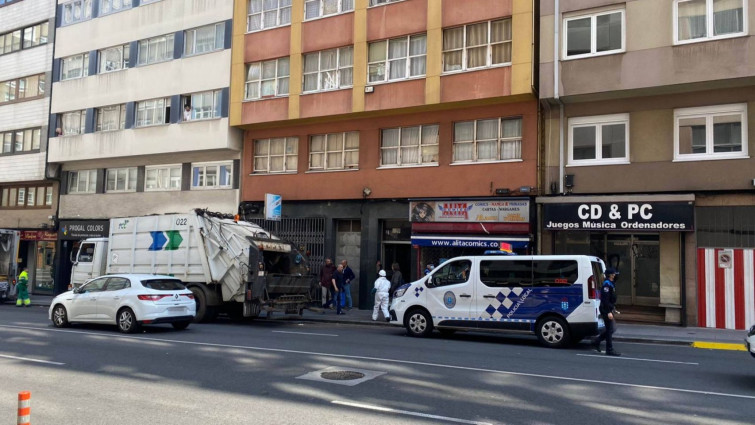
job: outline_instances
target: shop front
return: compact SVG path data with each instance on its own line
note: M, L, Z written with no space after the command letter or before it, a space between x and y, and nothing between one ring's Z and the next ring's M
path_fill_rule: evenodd
M106 219L102 220L60 220L57 238L58 242L57 247L57 256L55 256L54 279L53 288L55 295L66 291L69 283L73 264L71 259L72 253L76 251L81 241L88 238L103 237L108 237L110 221Z
M616 287L619 307L624 319L650 322L673 323L683 323L685 315L685 263L689 260L694 262L694 252L686 254L685 235L694 231L694 195L650 195L642 196L541 197L536 199L541 211L541 254L582 254L593 255L603 259L607 266L619 270L620 277Z
M494 198L489 199L411 200L410 205L411 235L411 244L416 253L417 263L413 265L418 276L422 276L426 267L430 264L436 266L446 260L457 256L470 255L480 255L490 250L510 249L517 254L532 253L531 211L529 198Z
M29 279L31 283L30 288L32 294L52 294L54 288L53 269L57 236L55 232L43 230L21 230L20 237L19 255L21 258L21 263L23 267L28 267Z

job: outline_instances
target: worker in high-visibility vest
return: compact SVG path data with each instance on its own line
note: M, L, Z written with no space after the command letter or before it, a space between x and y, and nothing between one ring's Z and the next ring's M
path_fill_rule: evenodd
M22 305L27 307L30 306L30 301L28 287L28 268L24 266L18 278L17 289L17 297L16 306L21 307Z

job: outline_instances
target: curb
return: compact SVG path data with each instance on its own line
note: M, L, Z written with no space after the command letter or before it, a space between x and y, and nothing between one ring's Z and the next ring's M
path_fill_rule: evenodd
M691 344L693 348L710 349L720 350L741 351L748 351L745 347L744 343L739 344L731 343L720 343L714 342L696 341Z

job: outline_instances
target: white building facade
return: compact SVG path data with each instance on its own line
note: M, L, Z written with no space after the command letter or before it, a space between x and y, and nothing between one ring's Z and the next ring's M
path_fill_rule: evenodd
M235 213L238 207L241 133L229 127L228 120L233 2L224 0L59 0L57 7L57 39L52 72L53 92L49 123L49 162L61 165L60 227L61 279L66 280L70 263L67 256L81 238L107 233L108 218L188 211L194 208L203 208L226 213Z
M0 228L20 230L22 241L18 251L19 270L28 266L32 293L52 292L52 272L56 235L53 231L57 206L58 186L54 172L48 172L46 165L48 141L48 119L50 103L50 88L56 8L55 0L2 0L0 4Z

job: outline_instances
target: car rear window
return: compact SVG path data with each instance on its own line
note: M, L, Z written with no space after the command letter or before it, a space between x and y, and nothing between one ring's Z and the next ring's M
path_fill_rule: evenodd
M160 291L168 291L181 290L186 288L180 280L170 279L151 279L149 280L144 280L140 283L146 288L152 289Z

